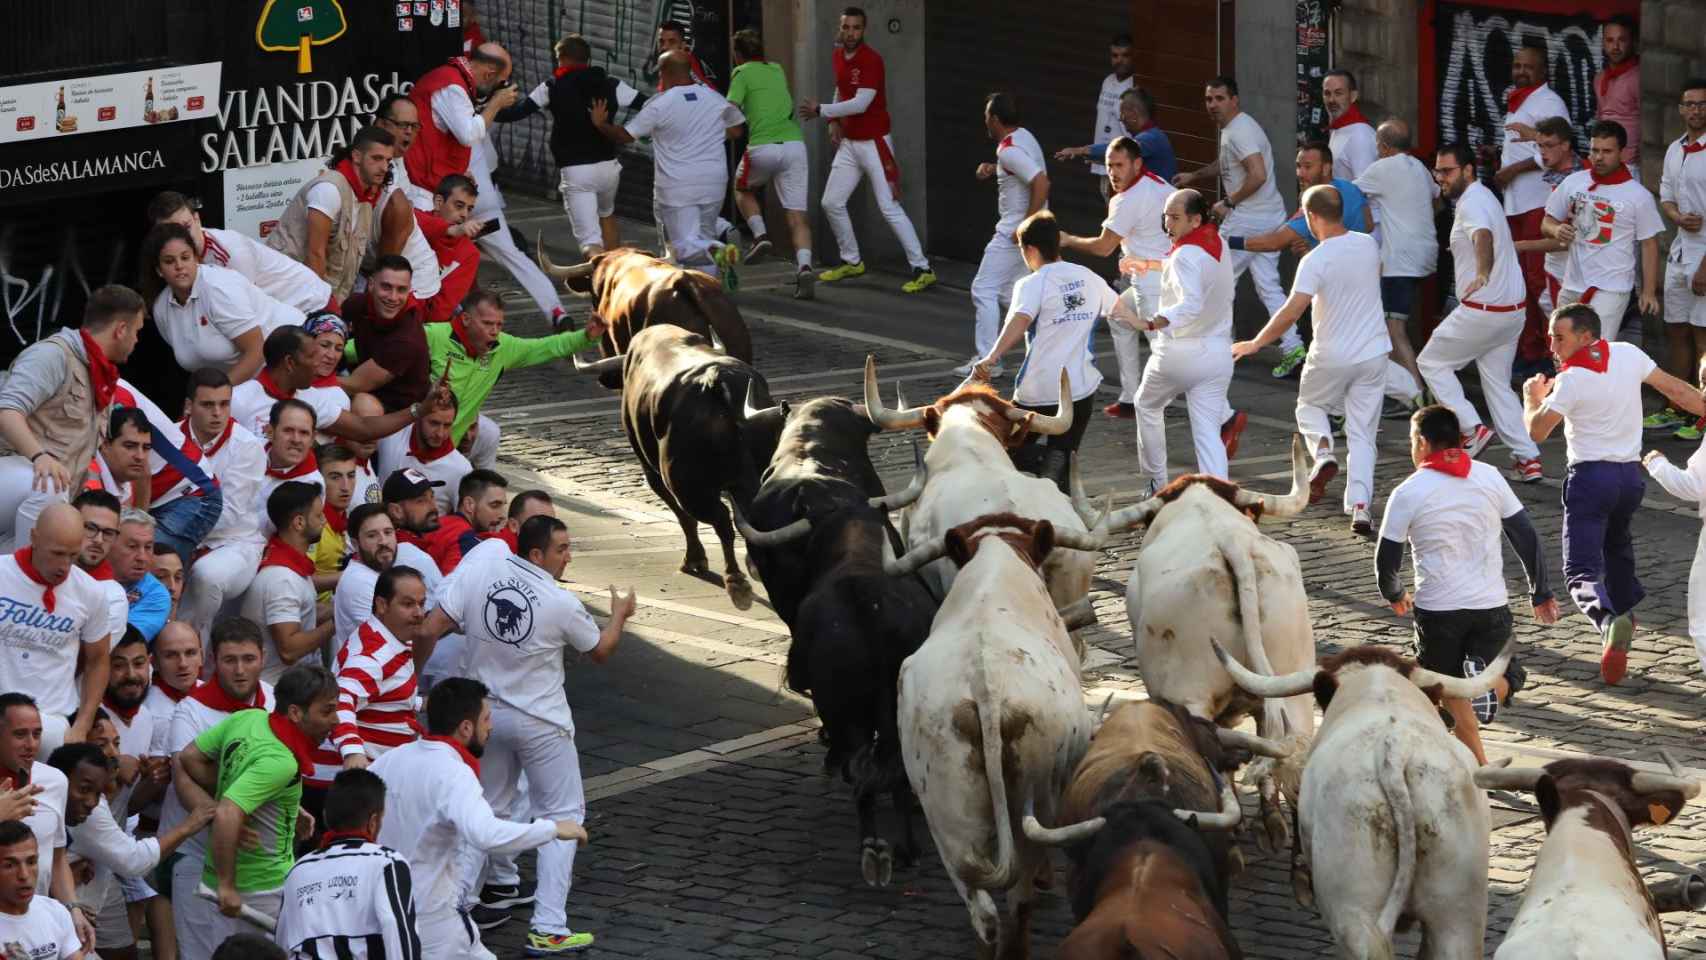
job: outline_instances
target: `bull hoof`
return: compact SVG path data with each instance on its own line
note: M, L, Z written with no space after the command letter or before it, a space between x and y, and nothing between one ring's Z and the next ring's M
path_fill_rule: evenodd
M744 611L752 607L754 596L750 583L738 573L732 573L725 576L724 583L732 604L738 610Z
M1279 853L1289 848L1291 841L1289 827L1283 814L1277 809L1267 809L1263 815L1263 829L1258 835L1258 844L1267 853Z
M1312 874L1307 864L1294 862L1291 875L1294 895L1298 903L1305 908L1314 908L1315 904L1312 886Z
M893 856L886 841L874 838L864 838L861 858L861 872L864 880L869 887L888 886L892 878L893 864Z

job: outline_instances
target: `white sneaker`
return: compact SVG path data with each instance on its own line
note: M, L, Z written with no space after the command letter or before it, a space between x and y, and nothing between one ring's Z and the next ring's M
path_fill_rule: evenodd
M1372 524L1370 512L1366 504L1358 503L1354 507L1351 513L1352 519L1352 528L1355 533L1366 536L1372 533Z

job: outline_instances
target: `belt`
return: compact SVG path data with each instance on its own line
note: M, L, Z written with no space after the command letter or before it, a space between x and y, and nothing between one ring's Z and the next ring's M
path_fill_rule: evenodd
M1525 304L1520 303L1511 305L1489 305L1469 300L1462 300L1461 304L1467 307L1488 312L1498 313L1519 311L1525 309Z

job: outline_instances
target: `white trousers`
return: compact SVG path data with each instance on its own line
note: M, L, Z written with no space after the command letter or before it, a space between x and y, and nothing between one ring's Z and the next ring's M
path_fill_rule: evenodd
M584 821L585 803L581 772L573 737L568 731L496 702L492 711L492 730L481 764L481 780L485 797L495 811L511 810L522 772L526 773L531 809L522 820L543 819ZM568 934L566 905L577 846L575 841L554 840L538 848L536 871L537 883L532 928L547 933ZM479 890L478 877L468 877L467 890Z
M0 548L7 552L29 545L30 534L42 510L52 503L69 501L68 492L44 493L34 490L34 470L28 459L19 455L0 458Z
M204 858L187 856L179 859L174 866L171 896L179 956L187 960L211 957L216 949L230 936L240 933L253 933L265 936L265 931L243 919L227 917L220 912L216 904L197 895L204 868ZM280 890L243 893L244 902L261 912L277 918L281 904Z
M1276 314L1288 299L1280 280L1278 268L1279 252L1257 253L1246 251L1231 251L1235 285L1238 277L1248 270L1259 299L1270 316ZM1281 337L1280 344L1281 350L1289 351L1304 344L1294 324Z
M916 269L926 269L929 265L914 227L887 179L874 140L844 140L836 151L822 197L822 208L837 242L840 258L844 263L853 264L862 261L847 202L862 179L869 180L876 204L901 245L910 266ZM892 154L892 138L884 137L888 144Z
M223 543L193 562L188 574L180 606L180 617L194 627L206 646L209 642L209 630L224 608L242 595L256 574L262 551L262 544L244 541Z
M1395 361L1387 359L1383 379L1383 390L1384 396L1407 402L1413 401L1424 389L1424 385L1418 382L1410 371Z
M1438 402L1452 409L1466 435L1483 421L1468 400L1456 373L1471 362L1475 363L1494 428L1516 459L1530 459L1538 456L1538 448L1530 438L1524 424L1522 403L1510 385L1511 370L1524 320L1523 311L1490 312L1460 305L1436 328L1418 357L1418 365L1428 388Z
M658 222L669 238L669 244L677 263L683 266L700 267L714 266L711 252L716 240L716 224L721 207L721 199L708 203L677 205L655 204L654 209Z
M519 249L514 242L509 227L503 215L504 199L483 162L477 156L471 164L470 174L476 182L478 193L473 216L480 219L495 220L499 223L495 231L477 239L476 243L483 256L500 264L522 286L549 320L563 309L557 286L539 267L531 255Z
M613 215L621 170L619 161L613 159L602 162L561 167L559 188L564 210L583 255L589 246L603 249L604 245L600 221Z
M1229 337L1178 339L1160 337L1160 345L1147 364L1135 399L1140 473L1160 485L1167 480L1167 456L1163 408L1182 392L1187 397L1187 407L1199 472L1226 479L1229 467L1220 431L1227 405L1226 397L1234 367Z
M1317 364L1312 356L1305 360L1300 380L1296 405L1296 421L1312 456L1316 461L1333 458L1335 441L1328 415L1329 409L1338 403L1344 407L1348 458L1344 503L1347 508L1359 505L1367 506L1373 503L1372 484L1385 377L1388 359L1383 355L1356 363L1330 366Z
M1667 262L1662 291L1664 320L1668 323L1685 324L1706 328L1706 297L1696 296L1692 291L1692 278L1699 265L1699 257L1686 262Z
M1010 301L1015 283L1029 272L1016 243L997 233L986 246L970 291L975 313L974 342L977 357L987 356L997 341L1004 317L1004 309Z
M804 141L781 142L748 147L737 166L736 189L749 190L769 184L776 194L779 205L786 211L806 212L809 175L809 163Z
M482 944L478 928L459 909L417 903L416 928L422 949L421 960L496 960L495 955ZM430 907L432 912L423 912Z
M1619 336L1632 291L1625 291L1620 293L1598 290L1587 305L1595 311L1599 318L1601 327L1601 337L1609 342L1618 340ZM1558 306L1565 306L1580 302L1584 291L1560 289Z
M1126 324L1109 319L1108 326L1115 351L1120 378L1119 403L1133 404L1144 373L1144 356L1140 349L1143 340L1148 339L1150 347L1149 352L1153 356L1156 333L1138 330ZM1153 319L1160 295L1160 271L1149 271L1143 274L1126 277L1128 284L1140 293L1139 305L1140 318L1146 320Z

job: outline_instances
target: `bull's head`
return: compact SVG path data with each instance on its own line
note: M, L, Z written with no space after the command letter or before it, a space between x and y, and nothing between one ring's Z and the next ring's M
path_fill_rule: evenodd
M1044 435L1060 435L1069 432L1073 424L1072 403L1068 374L1063 368L1060 378L1060 399L1056 415L1049 416L1022 409L981 388L976 392L962 388L930 405L886 410L880 398L874 356L868 356L865 368L864 395L867 414L875 425L884 431L926 427L933 437L946 407L957 401L984 404L988 418L1007 424L1006 431L995 434L1007 446L1029 433Z
M1358 649L1368 651L1372 648L1355 648L1339 657L1352 664L1362 664L1366 667L1399 667L1404 676L1424 691L1435 689L1445 698L1472 700L1493 690L1498 679L1502 677L1514 653L1514 641L1507 644L1495 660L1481 673L1471 679L1452 677L1430 670L1380 648L1381 656L1354 657ZM1323 699L1321 691L1331 692L1337 683L1332 669L1307 669L1279 676L1267 676L1253 672L1235 660L1216 639L1210 638L1214 652L1239 688L1252 695L1268 699L1283 699L1316 690L1318 700Z
M1302 437L1294 434L1292 449L1292 482L1290 491L1286 495L1258 494L1216 478L1193 475L1180 478L1140 503L1106 514L1105 527L1091 526L1092 531L1105 534L1147 525L1165 505L1175 499L1192 483L1214 483L1221 494L1235 507L1247 514L1283 518L1297 516L1308 504L1309 459ZM1088 526L1097 515L1081 483L1078 462L1075 456L1071 465L1070 488L1074 508Z
M1199 830L1215 831L1236 829L1242 818L1242 810L1230 778L1222 778L1219 810L1213 812L1173 809L1174 816ZM1027 838L1036 843L1051 846L1067 846L1087 840L1099 832L1106 822L1105 817L1096 817L1077 823L1051 828L1044 827L1028 809L1021 825Z
M769 531L758 531L749 525L736 505L734 515L737 528L749 546L766 547L778 547L808 536L812 530L813 522L810 517L799 518L780 528ZM919 448L914 443L915 473L907 488L895 493L871 498L867 501L872 508L886 513L907 506L916 501L922 492L927 478L927 471ZM730 502L732 507L734 503L732 496Z
M1523 790L1536 793L1548 829L1567 800L1589 793L1599 802L1613 804L1624 825L1663 824L1674 818L1683 806L1701 792L1701 782L1686 776L1683 768L1666 750L1659 753L1670 772L1664 774L1638 770L1620 761L1593 757L1558 760L1543 767L1483 766L1474 773L1474 782L1483 789Z
M884 570L892 576L906 576L945 556L950 556L957 565L964 566L976 552L978 541L994 535L1008 541L1023 558L1039 569L1050 552L1057 547L1093 551L1101 548L1102 539L1082 532L1055 527L1047 520L1032 520L1008 514L998 514L978 518L950 529L943 536L916 546L899 558L885 558Z
M605 253L596 254L584 263L572 265L557 265L551 261L545 251L543 234L541 230L536 243L536 258L542 270L555 279L560 280L568 291L583 296L592 296L594 289L594 276L598 264Z

